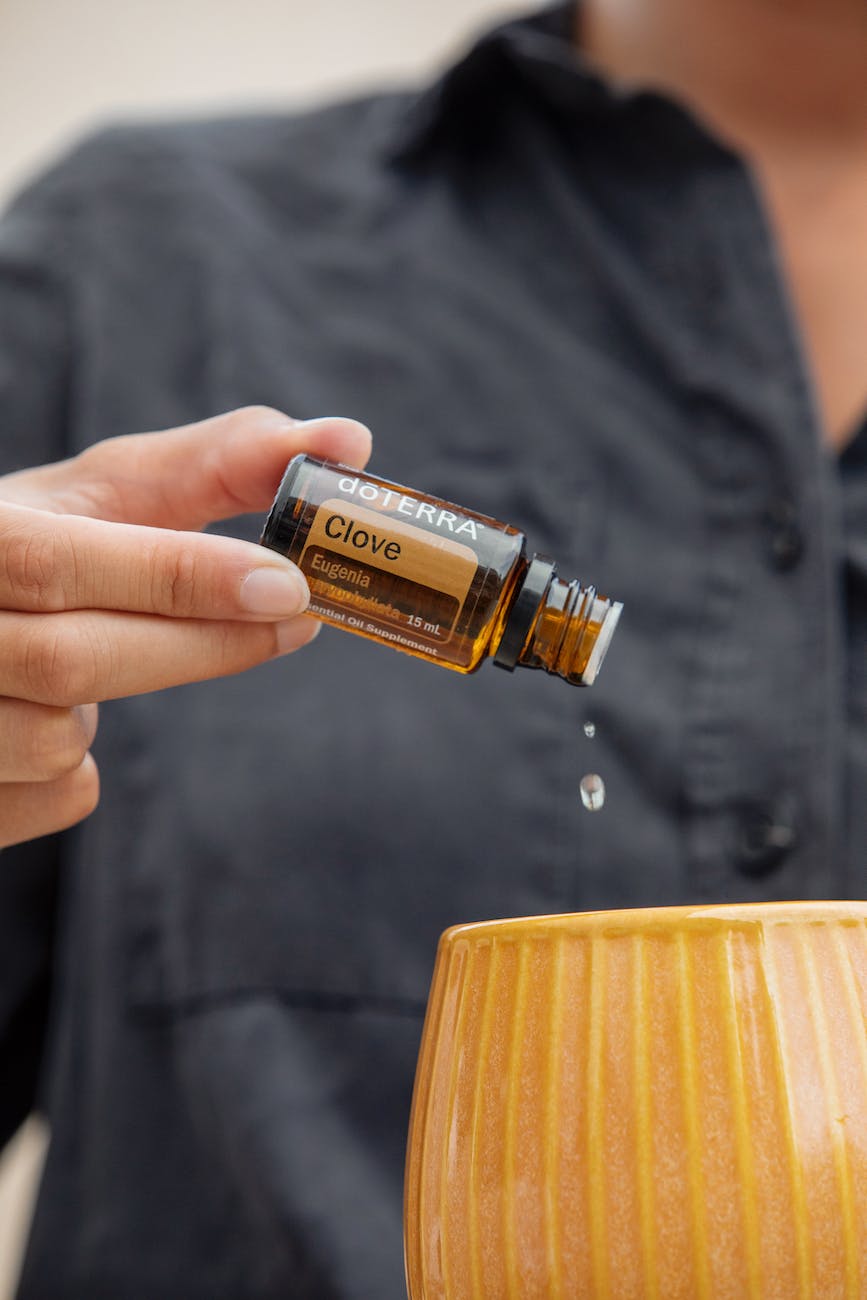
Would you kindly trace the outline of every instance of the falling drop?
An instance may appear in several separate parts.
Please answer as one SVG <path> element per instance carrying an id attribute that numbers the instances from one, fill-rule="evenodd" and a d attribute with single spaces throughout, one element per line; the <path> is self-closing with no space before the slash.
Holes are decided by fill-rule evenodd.
<path id="1" fill-rule="evenodd" d="M 596 733 L 595 723 L 591 721 L 586 721 L 583 725 L 583 729 L 585 736 L 589 739 L 594 738 Z"/>
<path id="2" fill-rule="evenodd" d="M 585 774 L 581 779 L 579 788 L 583 805 L 589 811 L 598 811 L 603 807 L 605 800 L 605 785 L 599 774 Z"/>

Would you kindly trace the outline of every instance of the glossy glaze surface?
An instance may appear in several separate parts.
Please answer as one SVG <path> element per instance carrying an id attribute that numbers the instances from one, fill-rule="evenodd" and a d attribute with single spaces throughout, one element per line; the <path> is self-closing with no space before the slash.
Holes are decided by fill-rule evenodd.
<path id="1" fill-rule="evenodd" d="M 406 1250 L 410 1300 L 571 1300 L 575 1297 L 714 1297 L 863 1297 L 867 1291 L 867 902 L 647 910 L 540 918 L 456 927 L 440 943 L 419 1063 L 407 1161 Z"/>

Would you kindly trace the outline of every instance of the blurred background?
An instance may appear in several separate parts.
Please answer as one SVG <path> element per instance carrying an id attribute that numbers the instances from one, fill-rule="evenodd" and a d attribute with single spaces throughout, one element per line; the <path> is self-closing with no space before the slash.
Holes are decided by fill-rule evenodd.
<path id="1" fill-rule="evenodd" d="M 0 205 L 74 139 L 99 123 L 124 117 L 198 115 L 240 108 L 282 108 L 316 102 L 371 87 L 412 83 L 429 76 L 482 27 L 508 14 L 534 7 L 531 0 L 415 0 L 334 0 L 326 5 L 303 0 L 78 0 L 0 0 Z M 21 1248 L 48 1135 L 32 1120 L 0 1157 L 0 1300 L 11 1300 L 18 1271 Z"/>

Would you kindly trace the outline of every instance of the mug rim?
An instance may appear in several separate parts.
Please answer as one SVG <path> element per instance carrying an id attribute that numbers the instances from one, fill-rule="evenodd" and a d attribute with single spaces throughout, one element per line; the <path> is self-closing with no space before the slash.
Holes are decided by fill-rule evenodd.
<path id="1" fill-rule="evenodd" d="M 483 940 L 574 935 L 599 935 L 614 936 L 618 934 L 692 931 L 704 929 L 755 929 L 771 925 L 844 923 L 855 924 L 867 922 L 867 900 L 792 900 L 762 902 L 683 905 L 546 914 L 461 923 L 448 927 L 440 937 L 440 945 L 450 945 L 460 940 Z"/>

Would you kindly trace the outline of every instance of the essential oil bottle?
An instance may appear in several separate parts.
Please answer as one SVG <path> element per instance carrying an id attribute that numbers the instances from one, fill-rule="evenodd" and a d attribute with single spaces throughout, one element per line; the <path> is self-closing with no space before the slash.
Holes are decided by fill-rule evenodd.
<path id="1" fill-rule="evenodd" d="M 554 562 L 538 553 L 528 558 L 523 533 L 496 520 L 347 467 L 300 455 L 289 463 L 260 540 L 295 563 L 305 575 L 311 591 L 310 613 L 327 622 L 462 673 L 474 672 L 488 656 L 498 666 L 512 671 L 516 666 L 544 669 L 575 685 L 590 685 L 595 680 L 623 606 L 597 594 L 595 587 L 559 580 Z"/>

